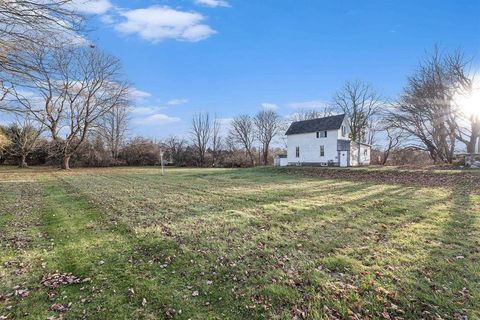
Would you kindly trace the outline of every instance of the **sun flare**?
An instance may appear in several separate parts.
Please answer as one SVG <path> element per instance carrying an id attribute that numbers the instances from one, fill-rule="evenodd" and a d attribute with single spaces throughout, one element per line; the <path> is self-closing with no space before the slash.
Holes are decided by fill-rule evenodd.
<path id="1" fill-rule="evenodd" d="M 456 105 L 463 110 L 465 114 L 469 115 L 473 115 L 480 116 L 480 90 L 478 87 L 474 89 L 471 92 L 463 94 L 459 94 L 455 97 Z"/>

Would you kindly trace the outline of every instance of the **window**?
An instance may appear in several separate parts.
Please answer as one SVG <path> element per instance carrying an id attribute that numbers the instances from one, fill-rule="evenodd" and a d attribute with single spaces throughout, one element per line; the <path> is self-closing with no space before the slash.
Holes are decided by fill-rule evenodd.
<path id="1" fill-rule="evenodd" d="M 346 128 L 343 124 L 341 128 L 341 133 L 342 137 L 345 137 L 346 133 Z"/>
<path id="2" fill-rule="evenodd" d="M 320 156 L 323 157 L 325 156 L 325 149 L 323 145 L 321 145 L 320 148 Z"/>
<path id="3" fill-rule="evenodd" d="M 300 148 L 298 147 L 296 147 L 296 158 L 299 158 L 300 156 Z"/>
<path id="4" fill-rule="evenodd" d="M 365 148 L 364 151 L 364 156 L 367 156 L 368 154 L 368 149 Z"/>
<path id="5" fill-rule="evenodd" d="M 318 138 L 323 138 L 327 137 L 327 131 L 319 131 L 321 132 L 316 132 L 317 139 Z"/>

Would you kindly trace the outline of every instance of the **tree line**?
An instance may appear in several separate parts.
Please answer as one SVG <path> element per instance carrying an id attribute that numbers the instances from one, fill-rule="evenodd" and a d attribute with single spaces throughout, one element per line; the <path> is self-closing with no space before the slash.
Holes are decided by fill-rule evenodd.
<path id="1" fill-rule="evenodd" d="M 472 61 L 461 51 L 443 52 L 436 47 L 407 79 L 407 84 L 399 98 L 389 100 L 364 81 L 349 81 L 335 93 L 331 101 L 322 109 L 300 110 L 286 120 L 273 109 L 263 109 L 254 115 L 244 114 L 236 116 L 227 124 L 218 117 L 204 112 L 195 114 L 191 122 L 191 133 L 187 136 L 174 136 L 160 141 L 128 136 L 130 113 L 132 108 L 131 87 L 122 70 L 120 61 L 89 42 L 82 33 L 84 17 L 72 10 L 68 0 L 42 0 L 21 2 L 5 1 L 0 3 L 0 70 L 0 111 L 8 115 L 12 122 L 0 127 L 0 162 L 17 162 L 22 168 L 31 163 L 52 163 L 68 170 L 72 162 L 76 165 L 137 165 L 158 164 L 161 152 L 170 162 L 180 165 L 211 166 L 252 166 L 271 163 L 274 154 L 284 152 L 285 146 L 280 139 L 291 121 L 306 120 L 344 112 L 348 117 L 352 140 L 371 144 L 374 148 L 374 162 L 385 164 L 394 158 L 405 159 L 404 154 L 427 155 L 430 160 L 437 163 L 453 163 L 456 152 L 464 148 L 467 153 L 474 153 L 480 136 L 480 112 L 469 112 L 461 105 L 459 97 L 468 97 L 479 89 L 472 70 Z"/>

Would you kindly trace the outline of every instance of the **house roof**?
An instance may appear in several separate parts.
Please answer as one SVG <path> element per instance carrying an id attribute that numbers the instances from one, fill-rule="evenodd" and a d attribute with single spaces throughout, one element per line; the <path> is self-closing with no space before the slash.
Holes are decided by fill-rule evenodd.
<path id="1" fill-rule="evenodd" d="M 293 122 L 290 126 L 286 133 L 286 135 L 298 134 L 329 130 L 335 130 L 340 128 L 344 120 L 345 114 L 337 115 L 314 119 L 301 121 Z"/>

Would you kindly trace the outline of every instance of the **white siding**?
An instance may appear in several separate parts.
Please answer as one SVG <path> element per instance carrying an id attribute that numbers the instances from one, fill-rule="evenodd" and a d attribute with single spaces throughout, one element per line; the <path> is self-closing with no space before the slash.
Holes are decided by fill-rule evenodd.
<path id="1" fill-rule="evenodd" d="M 301 163 L 327 163 L 330 161 L 338 162 L 337 140 L 341 135 L 340 129 L 327 131 L 327 138 L 316 138 L 316 132 L 301 134 L 287 135 L 287 147 L 288 163 L 293 164 L 300 162 Z M 325 155 L 321 158 L 320 154 L 320 145 L 324 146 Z M 298 146 L 300 150 L 300 156 L 296 158 L 296 149 Z"/>
<path id="2" fill-rule="evenodd" d="M 315 132 L 300 134 L 287 135 L 287 160 L 289 165 L 294 165 L 298 163 L 303 164 L 315 164 L 324 163 L 328 164 L 329 161 L 333 161 L 337 166 L 339 163 L 337 144 L 337 140 L 349 140 L 350 130 L 347 117 L 345 117 L 342 126 L 345 128 L 342 136 L 342 127 L 337 130 L 328 130 L 326 138 L 317 138 L 317 133 Z M 362 144 L 360 146 L 360 155 L 358 151 L 358 144 L 351 141 L 349 153 L 349 166 L 366 165 L 370 165 L 370 146 Z M 320 146 L 324 145 L 324 157 L 320 156 Z M 299 157 L 296 157 L 296 148 L 299 147 Z"/>
<path id="3" fill-rule="evenodd" d="M 285 157 L 275 157 L 274 160 L 274 166 L 286 166 L 288 165 L 287 158 Z"/>
<path id="4" fill-rule="evenodd" d="M 350 165 L 352 166 L 365 165 L 369 165 L 370 163 L 370 157 L 371 147 L 367 145 L 363 144 L 360 144 L 360 152 L 359 154 L 358 147 L 358 143 L 351 142 L 350 159 Z M 360 155 L 360 161 L 359 163 L 358 159 Z"/>

